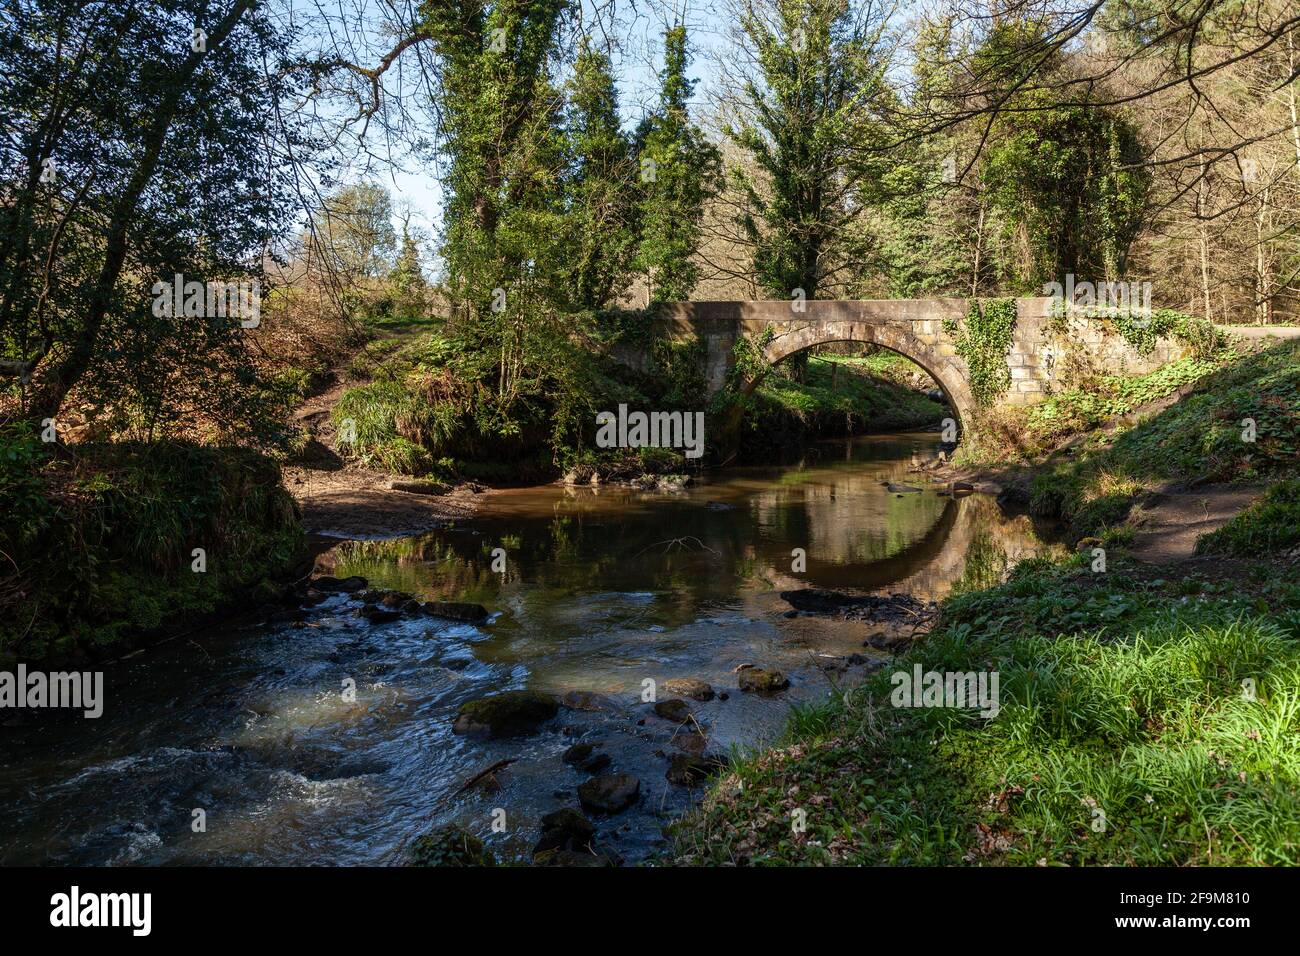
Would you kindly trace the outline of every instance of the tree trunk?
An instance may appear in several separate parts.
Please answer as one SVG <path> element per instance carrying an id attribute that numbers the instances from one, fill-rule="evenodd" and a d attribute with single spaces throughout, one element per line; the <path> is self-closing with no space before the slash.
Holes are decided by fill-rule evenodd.
<path id="1" fill-rule="evenodd" d="M 182 64 L 173 83 L 163 97 L 143 142 L 144 152 L 110 218 L 102 267 L 91 293 L 84 321 L 68 352 L 46 376 L 29 404 L 29 414 L 37 420 L 56 417 L 67 395 L 88 369 L 95 354 L 103 322 L 112 303 L 112 296 L 126 259 L 129 233 L 140 198 L 156 171 L 163 144 L 187 86 L 208 52 L 219 47 L 249 7 L 251 0 L 236 0 L 230 11 L 208 35 L 204 51 L 192 51 Z"/>

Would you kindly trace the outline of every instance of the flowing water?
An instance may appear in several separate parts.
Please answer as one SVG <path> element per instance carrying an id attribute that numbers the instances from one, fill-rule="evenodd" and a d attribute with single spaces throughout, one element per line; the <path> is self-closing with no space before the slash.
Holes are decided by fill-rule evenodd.
<path id="1" fill-rule="evenodd" d="M 1026 518 L 1006 518 L 986 496 L 947 499 L 928 486 L 919 494 L 891 494 L 881 482 L 919 483 L 907 470 L 912 454 L 934 455 L 935 435 L 870 436 L 824 445 L 813 465 L 725 470 L 680 493 L 551 486 L 495 492 L 486 498 L 483 517 L 426 535 L 389 541 L 341 542 L 319 560 L 336 575 L 364 574 L 373 587 L 397 588 L 422 598 L 482 602 L 494 616 L 480 626 L 422 617 L 373 626 L 354 615 L 358 603 L 341 594 L 310 610 L 305 625 L 252 623 L 173 642 L 107 668 L 103 717 L 39 719 L 0 731 L 0 864 L 377 864 L 401 861 L 408 842 L 434 824 L 454 821 L 483 837 L 502 857 L 526 859 L 544 813 L 577 803 L 574 790 L 587 776 L 561 761 L 563 751 L 577 741 L 599 742 L 617 770 L 641 779 L 640 803 L 619 815 L 598 820 L 601 841 L 630 861 L 663 847 L 662 828 L 700 793 L 664 778 L 672 726 L 641 701 L 645 681 L 694 676 L 729 696 L 691 706 L 717 753 L 779 735 L 790 703 L 813 700 L 861 678 L 864 666 L 827 671 L 825 663 L 863 650 L 873 624 L 802 615 L 793 618 L 778 592 L 807 585 L 938 599 L 955 587 L 987 584 L 1014 562 L 1045 550 Z M 531 738 L 484 741 L 451 734 L 451 719 L 461 702 L 501 690 L 525 687 L 546 692 L 594 691 L 613 701 L 612 712 L 562 711 Z M 743 663 L 781 670 L 792 679 L 789 690 L 769 698 L 738 692 L 734 668 Z M 478 770 L 514 757 L 493 786 L 456 793 Z M 806 552 L 806 571 L 793 572 L 794 549 Z M 505 570 L 493 570 L 495 549 L 505 549 Z M 355 702 L 342 691 L 355 680 Z"/>

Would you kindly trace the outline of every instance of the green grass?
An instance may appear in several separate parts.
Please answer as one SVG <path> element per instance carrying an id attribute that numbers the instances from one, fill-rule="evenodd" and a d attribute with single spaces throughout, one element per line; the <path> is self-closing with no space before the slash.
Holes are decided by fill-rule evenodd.
<path id="1" fill-rule="evenodd" d="M 1221 528 L 1197 540 L 1197 552 L 1203 554 L 1216 553 L 1243 556 L 1251 556 L 1289 551 L 1300 546 L 1300 479 L 1288 479 L 1272 485 L 1261 499 L 1238 514 Z"/>
<path id="2" fill-rule="evenodd" d="M 434 332 L 444 327 L 446 323 L 445 317 L 432 313 L 424 314 L 413 312 L 368 314 L 360 318 L 359 323 L 363 328 L 388 335 L 404 335 L 427 332 Z"/>
<path id="3" fill-rule="evenodd" d="M 784 741 L 772 750 L 739 757 L 702 805 L 674 828 L 677 859 L 685 863 L 1010 865 L 1059 864 L 1171 865 L 1294 864 L 1300 861 L 1300 590 L 1266 570 L 1224 583 L 1187 574 L 1172 582 L 1121 567 L 1101 576 L 1082 570 L 1076 558 L 1063 567 L 1032 562 L 1004 585 L 947 601 L 937 629 L 911 653 L 849 695 L 793 713 Z M 996 671 L 1000 677 L 1000 712 L 987 722 L 970 710 L 892 707 L 890 674 L 918 662 L 928 671 Z M 806 832 L 791 827 L 794 810 L 806 812 Z"/>
<path id="4" fill-rule="evenodd" d="M 1032 482 L 1031 505 L 1037 513 L 1065 518 L 1074 537 L 1093 534 L 1124 520 L 1132 507 L 1149 491 L 1165 484 L 1194 480 L 1224 482 L 1286 476 L 1300 467 L 1300 342 L 1291 341 L 1236 359 L 1198 381 L 1195 391 L 1178 402 L 1139 423 L 1106 436 L 1096 435 L 1069 455 L 1052 458 Z M 1247 419 L 1253 423 L 1254 441 L 1248 441 Z"/>
<path id="5" fill-rule="evenodd" d="M 1220 366 L 1215 362 L 1188 357 L 1168 364 L 1148 374 L 1136 376 L 1110 376 L 1103 379 L 1092 390 L 1074 389 L 1054 394 L 1041 403 L 1028 408 L 1025 415 L 1024 427 L 1029 437 L 1044 445 L 1062 438 L 1094 429 L 1114 417 L 1127 414 L 1147 403 L 1167 396 L 1214 371 Z"/>
<path id="6" fill-rule="evenodd" d="M 338 435 L 340 448 L 356 455 L 362 462 L 394 473 L 417 476 L 429 475 L 436 470 L 434 452 L 453 431 L 460 412 L 449 403 L 426 400 L 407 380 L 386 378 L 348 389 L 332 408 L 331 416 Z M 350 441 L 342 436 L 354 435 Z"/>

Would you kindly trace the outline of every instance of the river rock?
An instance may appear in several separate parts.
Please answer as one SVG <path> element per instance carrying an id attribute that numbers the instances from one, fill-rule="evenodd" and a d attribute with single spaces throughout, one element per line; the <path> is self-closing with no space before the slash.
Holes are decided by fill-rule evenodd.
<path id="1" fill-rule="evenodd" d="M 352 576 L 341 579 L 330 576 L 322 576 L 312 580 L 309 585 L 319 591 L 330 592 L 343 592 L 350 593 L 364 590 L 369 586 L 366 578 L 359 576 Z"/>
<path id="2" fill-rule="evenodd" d="M 689 720 L 692 715 L 688 705 L 681 699 L 673 698 L 655 703 L 653 708 L 656 715 L 662 718 L 678 723 L 683 723 Z"/>
<path id="3" fill-rule="evenodd" d="M 797 610 L 814 614 L 835 615 L 846 619 L 874 621 L 914 620 L 917 614 L 926 609 L 926 605 L 909 595 L 896 593 L 887 596 L 850 594 L 821 588 L 810 587 L 781 592 L 780 597 Z"/>
<path id="4" fill-rule="evenodd" d="M 489 612 L 482 605 L 473 603 L 430 601 L 420 606 L 424 613 L 428 615 L 470 623 L 481 623 L 489 617 Z"/>
<path id="5" fill-rule="evenodd" d="M 939 491 L 940 496 L 957 498 L 966 496 L 972 494 L 976 490 L 974 485 L 969 482 L 963 481 L 951 481 Z"/>
<path id="6" fill-rule="evenodd" d="M 522 736 L 536 731 L 540 724 L 555 717 L 558 711 L 558 702 L 550 695 L 528 690 L 514 690 L 466 702 L 461 705 L 453 724 L 453 733 L 495 737 Z"/>
<path id="7" fill-rule="evenodd" d="M 466 867 L 495 866 L 495 858 L 479 839 L 457 826 L 450 825 L 436 828 L 414 841 L 410 853 L 410 865 L 421 867 Z"/>
<path id="8" fill-rule="evenodd" d="M 304 607 L 311 607 L 319 605 L 329 599 L 329 594 L 325 592 L 312 588 L 308 588 L 302 593 L 299 603 Z"/>
<path id="9" fill-rule="evenodd" d="M 578 464 L 565 474 L 562 480 L 566 486 L 576 486 L 584 484 L 599 484 L 599 473 L 593 466 L 586 464 Z"/>
<path id="10" fill-rule="evenodd" d="M 683 786 L 694 786 L 722 767 L 722 760 L 711 756 L 697 756 L 685 753 L 671 755 L 670 764 L 665 777 L 672 783 Z"/>
<path id="11" fill-rule="evenodd" d="M 664 682 L 663 689 L 676 697 L 688 698 L 698 701 L 710 701 L 715 695 L 713 688 L 704 681 L 692 678 L 673 678 Z"/>
<path id="12" fill-rule="evenodd" d="M 384 594 L 379 603 L 388 608 L 393 609 L 401 609 L 414 600 L 413 595 L 406 592 L 396 591 L 392 591 Z"/>
<path id="13" fill-rule="evenodd" d="M 568 709 L 588 712 L 613 711 L 617 709 L 613 701 L 609 698 L 601 694 L 589 691 L 569 691 L 564 694 L 559 703 Z"/>
<path id="14" fill-rule="evenodd" d="M 738 673 L 738 681 L 740 690 L 747 692 L 760 693 L 773 693 L 789 687 L 789 681 L 780 671 L 755 668 L 746 668 Z"/>
<path id="15" fill-rule="evenodd" d="M 547 814 L 541 820 L 542 834 L 533 851 L 534 857 L 538 854 L 553 850 L 590 851 L 597 828 L 578 809 L 566 807 Z"/>
<path id="16" fill-rule="evenodd" d="M 915 486 L 903 485 L 887 481 L 883 481 L 879 483 L 886 488 L 890 493 L 899 494 L 918 494 L 923 490 Z"/>
<path id="17" fill-rule="evenodd" d="M 365 618 L 371 625 L 375 625 L 393 622 L 401 618 L 401 611 L 385 608 L 374 605 L 365 605 L 357 611 L 358 616 Z"/>
<path id="18" fill-rule="evenodd" d="M 909 638 L 901 633 L 892 633 L 880 631 L 873 634 L 864 642 L 864 646 L 868 646 L 882 650 L 892 650 L 903 646 L 909 643 Z"/>
<path id="19" fill-rule="evenodd" d="M 635 803 L 639 797 L 640 783 L 636 777 L 628 774 L 612 774 L 594 777 L 578 787 L 578 796 L 583 807 L 591 811 L 613 814 L 623 811 Z"/>
<path id="20" fill-rule="evenodd" d="M 567 748 L 562 757 L 564 762 L 590 774 L 595 774 L 605 769 L 613 762 L 608 754 L 597 752 L 598 744 L 580 743 Z"/>
<path id="21" fill-rule="evenodd" d="M 395 481 L 390 481 L 390 489 L 410 494 L 441 496 L 447 492 L 448 486 L 440 483 L 429 481 Z"/>
<path id="22" fill-rule="evenodd" d="M 702 756 L 707 748 L 707 738 L 702 734 L 694 731 L 678 730 L 669 741 L 670 745 L 687 754 L 695 756 Z"/>

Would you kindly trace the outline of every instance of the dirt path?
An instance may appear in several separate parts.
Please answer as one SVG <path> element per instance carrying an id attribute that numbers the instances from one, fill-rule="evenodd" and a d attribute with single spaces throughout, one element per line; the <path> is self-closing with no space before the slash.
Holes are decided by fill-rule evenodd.
<path id="1" fill-rule="evenodd" d="M 1190 490 L 1158 492 L 1154 501 L 1144 508 L 1135 521 L 1139 529 L 1129 553 L 1135 558 L 1146 563 L 1175 563 L 1194 557 L 1196 538 L 1221 527 L 1262 493 L 1262 485 L 1212 484 Z"/>
<path id="2" fill-rule="evenodd" d="M 414 493 L 393 489 L 393 482 L 403 480 L 344 460 L 337 452 L 331 409 L 348 386 L 340 383 L 309 399 L 294 413 L 294 423 L 309 430 L 312 437 L 300 462 L 284 468 L 284 484 L 302 507 L 304 529 L 310 534 L 339 538 L 378 539 L 414 534 L 440 527 L 452 520 L 470 517 L 477 510 L 477 490 L 467 485 L 443 491 L 432 484 L 408 479 L 409 484 L 426 487 L 430 493 Z"/>

